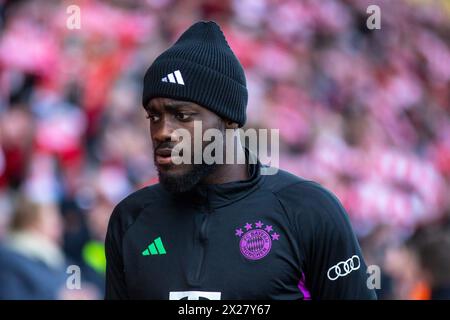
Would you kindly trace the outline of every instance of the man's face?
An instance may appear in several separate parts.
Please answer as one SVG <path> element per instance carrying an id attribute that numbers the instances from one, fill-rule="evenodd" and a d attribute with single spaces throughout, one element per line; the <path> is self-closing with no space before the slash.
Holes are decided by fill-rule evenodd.
<path id="1" fill-rule="evenodd" d="M 200 139 L 196 142 L 202 146 L 202 150 L 211 142 L 203 142 L 203 138 L 194 136 L 194 121 L 201 121 L 202 125 L 202 137 L 205 130 L 212 128 L 225 132 L 225 123 L 219 116 L 205 108 L 192 102 L 175 100 L 168 98 L 153 98 L 145 108 L 147 112 L 150 123 L 150 130 L 154 151 L 154 162 L 158 170 L 160 181 L 170 192 L 183 192 L 187 191 L 196 185 L 204 178 L 214 171 L 216 165 L 194 164 L 194 139 Z M 190 164 L 174 164 L 171 158 L 172 148 L 181 141 L 181 136 L 174 130 L 185 129 L 190 133 L 191 139 L 191 152 L 192 158 Z"/>

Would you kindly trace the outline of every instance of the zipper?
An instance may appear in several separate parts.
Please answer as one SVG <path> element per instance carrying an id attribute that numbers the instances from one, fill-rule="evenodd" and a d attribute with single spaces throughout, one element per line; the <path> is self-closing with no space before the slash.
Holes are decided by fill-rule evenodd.
<path id="1" fill-rule="evenodd" d="M 200 245 L 200 249 L 199 247 L 200 253 L 199 261 L 196 272 L 194 280 L 197 282 L 200 280 L 202 268 L 204 263 L 207 240 L 207 227 L 209 214 L 205 213 L 204 217 L 203 215 L 203 220 L 201 225 L 199 237 Z"/>
<path id="2" fill-rule="evenodd" d="M 209 207 L 208 195 L 207 197 L 206 205 L 202 207 L 203 214 L 202 221 L 200 226 L 199 235 L 199 259 L 196 271 L 195 269 L 194 281 L 199 284 L 205 259 L 207 242 L 208 242 L 208 228 L 209 218 L 212 212 Z"/>

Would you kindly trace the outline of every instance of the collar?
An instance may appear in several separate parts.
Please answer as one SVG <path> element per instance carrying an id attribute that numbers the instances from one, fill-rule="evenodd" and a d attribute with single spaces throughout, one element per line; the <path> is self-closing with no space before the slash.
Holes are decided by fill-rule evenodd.
<path id="1" fill-rule="evenodd" d="M 247 149 L 245 150 L 247 166 L 249 174 L 249 178 L 245 180 L 235 181 L 222 184 L 199 184 L 189 191 L 182 194 L 172 195 L 175 197 L 175 201 L 185 201 L 197 207 L 204 207 L 209 210 L 218 208 L 229 205 L 246 197 L 258 189 L 262 182 L 264 176 L 260 174 L 262 165 L 253 153 L 252 153 Z M 249 161 L 250 158 L 254 161 Z"/>

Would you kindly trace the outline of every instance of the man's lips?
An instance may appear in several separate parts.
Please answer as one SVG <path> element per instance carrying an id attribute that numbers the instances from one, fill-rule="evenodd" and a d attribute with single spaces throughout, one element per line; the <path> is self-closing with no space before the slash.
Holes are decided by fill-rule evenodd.
<path id="1" fill-rule="evenodd" d="M 167 157 L 171 155 L 172 151 L 172 149 L 170 148 L 160 148 L 162 149 L 157 149 L 155 152 L 155 154 L 163 157 Z"/>
<path id="2" fill-rule="evenodd" d="M 160 148 L 162 149 L 157 149 L 155 152 L 155 161 L 157 165 L 159 165 L 178 164 L 180 160 L 181 159 L 179 158 L 183 156 L 183 150 L 180 150 L 177 155 L 172 156 L 173 149 L 169 148 Z M 172 160 L 177 159 L 175 162 Z"/>
<path id="3" fill-rule="evenodd" d="M 162 148 L 164 149 L 157 149 L 155 152 L 155 159 L 157 164 L 162 165 L 166 165 L 171 163 L 171 157 L 172 149 L 166 148 Z"/>

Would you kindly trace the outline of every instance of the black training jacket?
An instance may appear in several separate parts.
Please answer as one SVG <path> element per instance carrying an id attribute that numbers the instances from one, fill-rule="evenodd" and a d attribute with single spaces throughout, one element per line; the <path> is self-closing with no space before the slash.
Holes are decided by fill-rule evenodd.
<path id="1" fill-rule="evenodd" d="M 106 240 L 107 269 L 106 274 L 106 299 L 308 299 L 376 299 L 375 292 L 367 287 L 367 268 L 346 212 L 335 196 L 315 182 L 305 180 L 281 170 L 275 175 L 260 174 L 265 168 L 258 163 L 249 167 L 250 176 L 248 180 L 216 185 L 199 185 L 193 190 L 182 195 L 172 195 L 159 184 L 143 188 L 127 197 L 116 206 L 110 219 Z"/>

